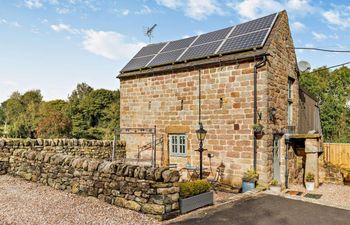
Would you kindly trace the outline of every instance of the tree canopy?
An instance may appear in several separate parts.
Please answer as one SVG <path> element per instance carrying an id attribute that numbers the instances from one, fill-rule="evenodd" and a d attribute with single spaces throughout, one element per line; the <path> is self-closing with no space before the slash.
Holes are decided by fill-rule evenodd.
<path id="1" fill-rule="evenodd" d="M 111 139 L 113 136 L 113 130 L 119 126 L 119 91 L 114 91 L 103 89 L 94 89 L 85 83 L 80 83 L 72 92 L 67 101 L 61 100 L 44 101 L 42 96 L 40 90 L 34 90 L 28 91 L 23 94 L 15 92 L 5 101 L 0 105 L 0 135 L 5 135 L 16 138 L 56 138 L 63 137 L 78 138 L 101 139 Z M 7 128 L 5 129 L 5 123 Z"/>
<path id="2" fill-rule="evenodd" d="M 307 89 L 318 98 L 320 106 L 320 114 L 323 133 L 326 141 L 337 142 L 350 142 L 350 69 L 346 67 L 342 67 L 335 70 L 331 71 L 323 67 L 315 70 L 311 73 L 303 73 L 300 78 L 301 85 Z"/>

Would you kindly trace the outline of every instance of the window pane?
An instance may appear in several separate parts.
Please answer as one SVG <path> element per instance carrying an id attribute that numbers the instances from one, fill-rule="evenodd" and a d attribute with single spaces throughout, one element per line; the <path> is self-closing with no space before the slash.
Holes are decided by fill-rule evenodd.
<path id="1" fill-rule="evenodd" d="M 170 152 L 175 155 L 180 155 L 185 156 L 186 154 L 186 135 L 169 135 L 169 147 L 171 150 Z"/>

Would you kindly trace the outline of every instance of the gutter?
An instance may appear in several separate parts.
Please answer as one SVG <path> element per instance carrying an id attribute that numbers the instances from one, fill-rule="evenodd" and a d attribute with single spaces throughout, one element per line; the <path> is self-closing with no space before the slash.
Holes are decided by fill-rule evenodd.
<path id="1" fill-rule="evenodd" d="M 257 124 L 257 69 L 261 67 L 266 65 L 267 57 L 266 57 L 267 55 L 266 54 L 262 56 L 264 58 L 259 62 L 257 62 L 254 66 L 254 124 Z M 253 145 L 253 157 L 254 155 L 253 165 L 254 171 L 256 171 L 257 163 L 257 138 L 255 133 L 254 132 Z"/>

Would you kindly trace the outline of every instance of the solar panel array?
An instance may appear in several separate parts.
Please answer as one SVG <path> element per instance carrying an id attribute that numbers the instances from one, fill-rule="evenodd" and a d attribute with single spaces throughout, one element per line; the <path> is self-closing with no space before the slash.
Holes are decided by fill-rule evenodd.
<path id="1" fill-rule="evenodd" d="M 263 47 L 264 44 L 273 26 L 278 14 L 276 13 L 261 18 L 231 27 L 208 33 L 196 36 L 174 41 L 149 45 L 142 48 L 127 65 L 123 68 L 121 72 L 133 71 L 140 69 L 164 65 L 191 60 L 202 58 L 215 55 L 230 53 L 256 48 Z"/>

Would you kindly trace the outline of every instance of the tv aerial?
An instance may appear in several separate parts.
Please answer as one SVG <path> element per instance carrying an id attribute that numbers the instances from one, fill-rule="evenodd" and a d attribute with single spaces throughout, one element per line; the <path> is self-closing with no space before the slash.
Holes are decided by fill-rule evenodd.
<path id="1" fill-rule="evenodd" d="M 153 34 L 154 30 L 157 25 L 157 24 L 152 25 L 154 26 L 148 27 L 146 28 L 144 32 L 144 35 L 148 37 L 149 39 L 150 44 L 153 37 Z"/>
<path id="2" fill-rule="evenodd" d="M 306 72 L 310 70 L 311 68 L 311 66 L 309 62 L 305 61 L 299 61 L 298 64 L 298 68 L 300 72 Z"/>

